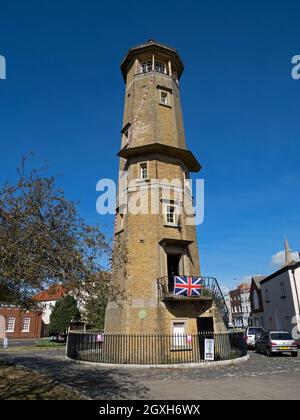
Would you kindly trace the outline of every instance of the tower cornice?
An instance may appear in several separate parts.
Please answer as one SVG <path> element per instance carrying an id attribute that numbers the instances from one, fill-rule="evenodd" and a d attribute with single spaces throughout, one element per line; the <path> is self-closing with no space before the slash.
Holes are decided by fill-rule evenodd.
<path id="1" fill-rule="evenodd" d="M 182 74 L 184 69 L 184 65 L 177 50 L 169 46 L 160 43 L 156 41 L 151 40 L 147 42 L 133 47 L 129 49 L 120 66 L 123 76 L 125 82 L 126 80 L 126 76 L 129 66 L 132 62 L 136 56 L 142 53 L 150 51 L 154 53 L 161 53 L 169 55 L 173 60 L 176 65 L 178 72 L 178 81 Z"/>
<path id="2" fill-rule="evenodd" d="M 159 143 L 153 143 L 151 144 L 143 145 L 134 147 L 124 148 L 118 153 L 118 156 L 127 159 L 137 157 L 142 155 L 157 154 L 165 155 L 166 156 L 176 158 L 183 162 L 190 172 L 199 172 L 201 168 L 200 164 L 191 151 L 184 149 L 171 146 Z"/>

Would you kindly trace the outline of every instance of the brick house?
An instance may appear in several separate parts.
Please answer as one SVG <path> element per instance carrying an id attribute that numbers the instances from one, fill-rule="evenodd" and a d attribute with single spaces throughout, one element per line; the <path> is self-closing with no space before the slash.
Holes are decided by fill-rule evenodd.
<path id="1" fill-rule="evenodd" d="M 31 299 L 38 305 L 38 309 L 25 310 L 16 306 L 8 305 L 4 303 L 0 304 L 0 315 L 4 316 L 6 324 L 6 335 L 8 338 L 21 339 L 26 338 L 33 339 L 48 336 L 48 325 L 50 321 L 50 315 L 57 300 L 64 296 L 65 290 L 61 285 L 54 285 L 48 289 L 37 294 Z"/>
<path id="2" fill-rule="evenodd" d="M 236 289 L 229 291 L 232 317 L 233 327 L 248 327 L 248 321 L 250 314 L 250 301 L 249 303 L 250 286 L 246 283 L 239 285 Z"/>
<path id="3" fill-rule="evenodd" d="M 18 307 L 2 304 L 0 306 L 0 315 L 4 316 L 6 323 L 6 336 L 9 338 L 18 339 L 22 338 L 22 339 L 26 338 L 31 339 L 40 338 L 42 333 L 42 311 L 38 310 L 24 310 Z"/>
<path id="4" fill-rule="evenodd" d="M 263 327 L 263 311 L 264 311 L 262 294 L 260 282 L 266 278 L 265 276 L 256 276 L 252 278 L 250 290 L 250 300 L 251 310 L 250 323 L 252 326 L 256 326 Z"/>

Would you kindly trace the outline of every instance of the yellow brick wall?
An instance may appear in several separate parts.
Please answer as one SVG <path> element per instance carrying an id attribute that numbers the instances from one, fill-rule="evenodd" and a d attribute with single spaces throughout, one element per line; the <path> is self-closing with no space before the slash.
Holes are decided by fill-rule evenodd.
<path id="1" fill-rule="evenodd" d="M 181 319 L 186 322 L 187 333 L 197 333 L 197 316 L 213 316 L 215 320 L 215 329 L 222 330 L 222 323 L 218 317 L 218 310 L 209 302 L 174 302 L 164 303 L 159 298 L 157 284 L 157 279 L 166 275 L 166 249 L 159 243 L 166 238 L 181 241 L 190 241 L 187 252 L 183 258 L 187 275 L 200 275 L 200 268 L 196 230 L 196 226 L 186 226 L 184 213 L 180 219 L 182 224 L 179 228 L 165 226 L 165 218 L 163 214 L 163 205 L 160 200 L 160 214 L 128 214 L 124 216 L 124 229 L 118 233 L 117 240 L 127 251 L 127 257 L 126 264 L 116 263 L 113 268 L 113 280 L 125 297 L 121 307 L 111 302 L 108 306 L 106 316 L 106 331 L 111 332 L 136 333 L 158 333 L 171 334 L 172 321 Z M 133 60 L 127 76 L 123 122 L 123 127 L 128 123 L 132 124 L 132 139 L 128 147 L 135 147 L 153 143 L 161 143 L 176 147 L 186 148 L 185 139 L 179 91 L 179 87 L 173 77 L 162 75 L 158 73 L 136 74 L 137 60 Z M 139 162 L 147 161 L 150 180 L 155 178 L 168 180 L 179 179 L 183 181 L 186 170 L 182 162 L 164 155 L 157 154 L 149 156 L 140 156 L 127 161 L 120 159 L 120 169 L 127 169 L 129 181 L 139 177 Z M 159 86 L 169 89 L 171 93 L 170 107 L 162 106 L 159 102 Z M 153 59 L 150 54 L 142 54 L 136 58 L 140 62 Z M 153 81 L 145 101 L 141 107 L 142 99 L 152 77 Z M 160 61 L 167 61 L 168 57 L 163 55 L 155 57 Z M 150 203 L 150 191 L 146 189 L 143 193 L 143 197 L 148 197 Z M 133 196 L 134 192 L 127 194 L 130 201 Z M 160 192 L 160 198 L 164 198 L 164 192 Z M 172 62 L 173 70 L 176 65 Z M 136 116 L 138 121 L 134 124 Z"/>

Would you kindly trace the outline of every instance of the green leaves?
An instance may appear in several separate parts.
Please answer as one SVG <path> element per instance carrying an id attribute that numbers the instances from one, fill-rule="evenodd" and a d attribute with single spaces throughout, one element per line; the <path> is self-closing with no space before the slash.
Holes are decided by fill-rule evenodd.
<path id="1" fill-rule="evenodd" d="M 76 321 L 80 319 L 80 314 L 77 308 L 77 303 L 73 296 L 68 295 L 63 297 L 57 301 L 54 307 L 50 316 L 49 335 L 53 335 L 66 333 L 68 327 L 71 321 L 74 320 Z"/>
<path id="2" fill-rule="evenodd" d="M 97 226 L 88 226 L 80 216 L 75 203 L 65 198 L 64 192 L 56 185 L 57 179 L 52 176 L 48 177 L 40 174 L 46 172 L 33 170 L 28 175 L 25 170 L 24 159 L 18 171 L 19 178 L 14 184 L 6 183 L 0 189 L 0 301 L 19 304 L 29 304 L 31 296 L 41 290 L 58 282 L 70 289 L 75 288 L 79 289 L 83 283 L 89 282 L 90 277 L 104 269 L 100 262 L 107 261 L 110 250 L 103 234 Z"/>

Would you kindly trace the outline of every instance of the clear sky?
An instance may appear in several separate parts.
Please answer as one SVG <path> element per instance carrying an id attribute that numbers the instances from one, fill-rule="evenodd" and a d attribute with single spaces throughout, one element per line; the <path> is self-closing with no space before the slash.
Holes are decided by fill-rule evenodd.
<path id="1" fill-rule="evenodd" d="M 7 59 L 7 80 L 0 80 L 0 100 L 1 180 L 14 177 L 20 156 L 35 152 L 31 165 L 40 166 L 46 159 L 51 173 L 63 173 L 61 184 L 70 198 L 80 200 L 80 213 L 90 223 L 99 223 L 108 234 L 112 233 L 113 218 L 100 216 L 95 211 L 96 194 L 95 185 L 100 178 L 117 178 L 118 162 L 116 155 L 119 149 L 122 120 L 124 85 L 118 65 L 129 48 L 151 38 L 177 48 L 185 64 L 185 71 L 180 81 L 187 143 L 204 167 L 200 174 L 205 180 L 205 221 L 197 230 L 203 275 L 216 276 L 221 284 L 231 287 L 249 275 L 271 273 L 276 267 L 271 265 L 271 257 L 283 249 L 283 238 L 286 234 L 294 251 L 300 250 L 300 197 L 299 190 L 300 168 L 299 116 L 300 100 L 300 80 L 291 79 L 291 58 L 300 52 L 300 4 L 299 0 L 277 1 L 252 0 L 184 1 L 169 0 L 145 2 L 130 1 L 70 0 L 0 0 L 0 53 Z"/>

